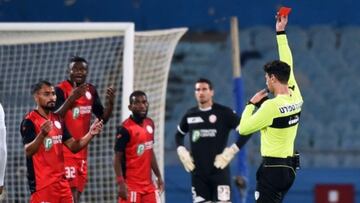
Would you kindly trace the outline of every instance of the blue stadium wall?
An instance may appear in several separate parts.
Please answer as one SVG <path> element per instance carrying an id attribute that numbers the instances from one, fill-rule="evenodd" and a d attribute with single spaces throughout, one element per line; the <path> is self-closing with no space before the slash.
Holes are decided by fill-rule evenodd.
<path id="1" fill-rule="evenodd" d="M 182 26 L 187 26 L 193 31 L 223 31 L 228 30 L 228 20 L 230 16 L 238 16 L 242 27 L 247 27 L 255 25 L 273 25 L 273 14 L 280 5 L 286 5 L 293 8 L 291 19 L 293 25 L 307 26 L 317 24 L 329 24 L 337 26 L 352 24 L 360 24 L 360 12 L 356 12 L 360 5 L 360 1 L 350 0 L 344 0 L 340 1 L 332 0 L 327 1 L 323 0 L 291 0 L 246 0 L 201 0 L 116 0 L 38 0 L 34 1 L 18 0 L 0 0 L 0 21 L 5 22 L 38 21 L 132 21 L 136 23 L 137 30 L 155 29 Z"/>

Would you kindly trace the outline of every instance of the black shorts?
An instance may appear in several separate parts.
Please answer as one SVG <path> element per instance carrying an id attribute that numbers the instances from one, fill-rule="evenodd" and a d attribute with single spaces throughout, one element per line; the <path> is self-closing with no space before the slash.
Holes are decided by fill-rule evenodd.
<path id="1" fill-rule="evenodd" d="M 284 162 L 280 159 L 276 158 L 272 158 L 269 162 L 265 161 L 261 164 L 256 174 L 257 183 L 256 187 L 255 196 L 256 203 L 281 203 L 283 200 L 286 194 L 291 187 L 295 179 L 296 173 L 294 166 L 290 164 L 285 161 Z"/>
<path id="2" fill-rule="evenodd" d="M 192 174 L 192 194 L 194 203 L 200 203 L 210 201 L 216 202 L 220 201 L 225 202 L 231 202 L 230 173 L 231 172 L 227 169 L 223 170 L 218 170 L 218 172 L 210 175 L 205 175 L 197 173 Z"/>

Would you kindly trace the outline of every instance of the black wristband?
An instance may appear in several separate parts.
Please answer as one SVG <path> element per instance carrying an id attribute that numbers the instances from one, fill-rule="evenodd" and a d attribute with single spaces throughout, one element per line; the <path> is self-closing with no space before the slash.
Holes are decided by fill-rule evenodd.
<path id="1" fill-rule="evenodd" d="M 250 104 L 254 105 L 256 105 L 249 100 L 247 103 L 248 106 Z"/>
<path id="2" fill-rule="evenodd" d="M 286 30 L 282 31 L 277 31 L 276 34 L 279 35 L 286 34 L 285 31 Z"/>

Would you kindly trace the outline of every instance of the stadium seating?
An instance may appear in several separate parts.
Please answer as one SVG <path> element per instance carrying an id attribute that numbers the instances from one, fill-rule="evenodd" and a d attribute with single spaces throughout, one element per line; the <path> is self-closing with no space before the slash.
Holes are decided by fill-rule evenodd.
<path id="1" fill-rule="evenodd" d="M 302 159 L 303 167 L 359 167 L 359 162 L 360 131 L 358 126 L 360 119 L 358 115 L 360 99 L 358 93 L 360 86 L 358 79 L 360 72 L 360 27 L 335 28 L 328 26 L 317 26 L 308 28 L 290 27 L 287 32 L 294 59 L 295 73 L 305 101 L 296 146 L 305 155 Z M 174 61 L 171 68 L 167 98 L 167 106 L 169 110 L 167 114 L 166 130 L 167 134 L 166 140 L 167 151 L 174 148 L 173 136 L 178 122 L 186 109 L 196 104 L 193 95 L 193 84 L 198 77 L 206 77 L 214 81 L 216 94 L 215 100 L 229 106 L 233 105 L 231 74 L 231 49 L 229 39 L 223 43 L 215 42 L 198 42 L 182 42 L 176 51 L 175 57 L 180 54 L 184 55 L 182 62 Z M 242 65 L 242 73 L 246 100 L 258 90 L 265 87 L 264 76 L 262 67 L 267 62 L 278 57 L 274 32 L 271 27 L 254 27 L 240 31 L 240 44 L 242 56 L 246 56 Z M 250 164 L 254 165 L 258 164 L 259 138 L 254 138 L 248 145 L 248 149 L 255 153 L 249 153 Z"/>

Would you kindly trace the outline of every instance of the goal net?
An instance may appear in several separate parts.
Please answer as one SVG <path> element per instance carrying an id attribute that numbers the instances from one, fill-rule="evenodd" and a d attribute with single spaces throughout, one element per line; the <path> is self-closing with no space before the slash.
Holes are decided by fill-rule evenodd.
<path id="1" fill-rule="evenodd" d="M 84 193 L 81 198 L 82 202 L 116 202 L 117 190 L 113 168 L 113 149 L 116 127 L 131 114 L 127 108 L 129 94 L 136 89 L 144 90 L 148 95 L 150 105 L 149 116 L 153 118 L 155 123 L 155 152 L 162 172 L 164 164 L 163 144 L 164 140 L 164 123 L 165 97 L 168 73 L 172 56 L 177 43 L 186 30 L 185 28 L 143 32 L 134 32 L 134 25 L 130 23 L 0 23 L 0 69 L 2 78 L 0 82 L 0 96 L 6 115 L 8 158 L 5 181 L 6 196 L 3 202 L 28 202 L 30 196 L 26 174 L 25 157 L 19 127 L 24 115 L 36 106 L 30 94 L 30 86 L 40 80 L 45 79 L 55 84 L 67 78 L 67 64 L 69 59 L 73 54 L 83 57 L 89 61 L 89 72 L 87 81 L 95 85 L 103 102 L 105 102 L 106 87 L 113 85 L 116 89 L 115 105 L 112 118 L 107 123 L 102 134 L 93 140 L 89 147 L 88 183 Z"/>

